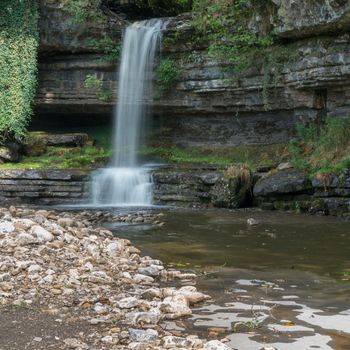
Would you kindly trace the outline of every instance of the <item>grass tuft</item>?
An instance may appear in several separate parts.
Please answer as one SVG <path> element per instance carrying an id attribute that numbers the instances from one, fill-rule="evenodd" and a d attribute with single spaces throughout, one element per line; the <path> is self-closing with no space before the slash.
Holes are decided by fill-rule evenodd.
<path id="1" fill-rule="evenodd" d="M 297 137 L 291 141 L 289 148 L 289 152 L 291 156 L 292 164 L 297 168 L 308 172 L 313 176 L 319 174 L 342 173 L 345 169 L 350 168 L 350 116 L 343 118 L 327 118 L 324 124 L 319 127 L 314 124 L 307 125 L 299 124 L 297 127 Z"/>

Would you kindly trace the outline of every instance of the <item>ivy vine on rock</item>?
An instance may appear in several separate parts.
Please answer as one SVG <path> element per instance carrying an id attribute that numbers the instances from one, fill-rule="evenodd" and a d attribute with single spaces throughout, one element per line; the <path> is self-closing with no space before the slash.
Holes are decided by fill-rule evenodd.
<path id="1" fill-rule="evenodd" d="M 38 37 L 38 5 L 37 0 L 20 0 L 15 2 L 11 0 L 2 0 L 0 8 L 0 60 L 1 64 L 0 69 L 0 142 L 13 138 L 19 140 L 24 137 L 28 123 L 32 114 L 32 108 L 36 87 L 37 65 Z"/>

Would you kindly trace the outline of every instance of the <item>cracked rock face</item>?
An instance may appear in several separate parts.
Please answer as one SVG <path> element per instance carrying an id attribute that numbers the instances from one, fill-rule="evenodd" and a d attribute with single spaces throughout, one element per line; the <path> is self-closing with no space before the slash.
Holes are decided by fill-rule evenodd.
<path id="1" fill-rule="evenodd" d="M 304 36 L 317 35 L 329 31 L 338 30 L 343 30 L 344 31 L 350 28 L 350 3 L 346 0 L 311 0 L 307 1 L 301 0 L 273 0 L 273 1 L 277 7 L 277 19 L 274 30 L 277 35 L 293 38 Z"/>
<path id="2" fill-rule="evenodd" d="M 204 47 L 194 47 L 189 16 L 179 16 L 170 20 L 169 31 L 164 34 L 164 55 L 173 54 L 175 58 L 186 62 L 181 64 L 181 77 L 168 94 L 154 101 L 154 140 L 158 143 L 189 147 L 215 147 L 285 143 L 292 137 L 295 124 L 301 120 L 314 120 L 325 114 L 332 116 L 344 116 L 350 112 L 349 97 L 350 89 L 349 78 L 350 74 L 349 53 L 350 5 L 348 0 L 274 0 L 274 7 L 266 13 L 255 13 L 249 24 L 252 31 L 266 34 L 270 32 L 291 42 L 284 44 L 291 57 L 296 57 L 295 62 L 287 62 L 276 86 L 272 89 L 267 106 L 262 93 L 266 84 L 261 64 L 250 68 L 246 75 L 235 79 L 223 79 L 222 67 L 206 55 Z M 81 114 L 80 122 L 85 124 L 90 113 L 104 119 L 112 111 L 114 102 L 100 101 L 94 92 L 84 87 L 84 81 L 87 74 L 102 74 L 105 87 L 115 92 L 116 81 L 115 64 L 100 61 L 100 55 L 85 46 L 87 37 L 99 39 L 108 26 L 97 27 L 93 24 L 79 27 L 73 24 L 60 1 L 44 0 L 42 6 L 41 27 L 41 51 L 51 54 L 44 56 L 39 63 L 39 84 L 36 102 L 36 114 L 43 122 L 54 119 L 56 114 L 65 114 L 74 117 Z M 120 33 L 125 24 L 112 21 L 112 35 L 119 43 Z M 166 47 L 165 42 L 170 32 L 184 34 L 185 40 L 173 41 Z M 200 60 L 182 60 L 194 52 Z M 317 101 L 325 99 L 321 106 Z"/>
<path id="3" fill-rule="evenodd" d="M 11 206 L 11 210 L 0 208 L 1 227 L 0 244 L 0 306 L 21 305 L 45 309 L 58 317 L 62 314 L 79 315 L 80 322 L 101 328 L 84 339 L 73 337 L 58 340 L 58 349 L 144 349 L 184 348 L 189 349 L 227 349 L 221 341 L 212 345 L 206 341 L 185 333 L 176 337 L 159 325 L 162 320 L 181 318 L 192 314 L 190 306 L 209 299 L 210 297 L 198 291 L 194 286 L 172 287 L 161 287 L 160 283 L 177 279 L 183 282 L 194 279 L 196 275 L 165 269 L 161 261 L 145 256 L 141 256 L 139 250 L 134 248 L 128 240 L 118 238 L 105 228 L 95 228 L 93 221 L 105 215 L 94 213 L 89 216 L 87 213 L 60 213 L 42 210 L 18 209 Z M 37 338 L 37 343 L 42 343 L 42 339 Z"/>

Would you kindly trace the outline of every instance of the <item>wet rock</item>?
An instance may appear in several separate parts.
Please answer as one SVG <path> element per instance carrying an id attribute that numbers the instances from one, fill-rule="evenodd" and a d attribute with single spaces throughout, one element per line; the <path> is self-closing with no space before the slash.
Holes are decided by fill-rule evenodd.
<path id="1" fill-rule="evenodd" d="M 4 282 L 12 280 L 11 279 L 11 275 L 8 273 L 4 273 L 0 274 L 0 282 Z"/>
<path id="2" fill-rule="evenodd" d="M 287 170 L 274 173 L 269 175 L 259 180 L 255 185 L 253 191 L 255 197 L 264 197 L 273 195 L 288 194 L 293 194 L 308 193 L 312 187 L 311 183 L 306 174 L 300 172 L 295 170 Z"/>
<path id="3" fill-rule="evenodd" d="M 252 218 L 248 218 L 247 221 L 247 225 L 252 226 L 256 226 L 260 224 L 260 221 L 256 219 Z"/>
<path id="4" fill-rule="evenodd" d="M 53 249 L 59 249 L 63 247 L 64 246 L 64 242 L 59 240 L 54 240 L 56 241 L 46 243 L 46 246 Z"/>
<path id="5" fill-rule="evenodd" d="M 29 219 L 16 219 L 14 222 L 15 227 L 20 230 L 20 229 L 24 230 L 28 229 L 34 225 L 35 225 L 35 222 Z"/>
<path id="6" fill-rule="evenodd" d="M 61 295 L 62 294 L 62 290 L 61 289 L 53 288 L 52 287 L 51 292 L 53 295 Z"/>
<path id="7" fill-rule="evenodd" d="M 192 312 L 188 305 L 188 302 L 185 296 L 181 295 L 175 295 L 170 297 L 166 297 L 160 307 L 161 311 L 165 313 L 165 317 L 168 319 L 176 319 L 185 316 L 191 315 L 193 313 Z"/>
<path id="8" fill-rule="evenodd" d="M 162 316 L 160 310 L 158 309 L 153 309 L 147 312 L 132 312 L 128 314 L 127 314 L 125 319 L 126 323 L 135 326 L 139 326 L 144 324 L 153 325 L 157 325 L 160 320 Z"/>
<path id="9" fill-rule="evenodd" d="M 208 328 L 208 337 L 211 338 L 218 338 L 218 337 L 226 332 L 226 330 L 225 328 L 217 327 L 211 327 L 213 328 Z"/>
<path id="10" fill-rule="evenodd" d="M 289 169 L 293 168 L 292 164 L 289 162 L 283 162 L 285 163 L 281 163 L 277 166 L 277 170 L 280 171 Z"/>
<path id="11" fill-rule="evenodd" d="M 211 340 L 204 345 L 203 350 L 233 350 L 225 344 L 217 340 Z"/>
<path id="12" fill-rule="evenodd" d="M 196 287 L 192 286 L 184 286 L 177 290 L 178 289 L 172 289 L 168 288 L 163 290 L 163 293 L 164 297 L 175 296 L 183 296 L 185 299 L 187 304 L 196 304 L 203 301 L 207 300 L 211 298 L 209 295 L 206 295 L 197 291 Z"/>
<path id="13" fill-rule="evenodd" d="M 152 342 L 158 339 L 159 335 L 157 331 L 152 329 L 144 330 L 130 328 L 128 331 L 129 331 L 129 335 L 131 340 L 137 342 Z"/>
<path id="14" fill-rule="evenodd" d="M 144 267 L 140 267 L 138 270 L 139 273 L 144 275 L 154 277 L 159 276 L 160 272 L 165 268 L 163 266 L 155 265 L 150 265 L 152 266 Z"/>
<path id="15" fill-rule="evenodd" d="M 81 350 L 89 349 L 89 346 L 78 339 L 74 338 L 68 338 L 64 340 L 64 344 L 69 348 L 67 349 L 83 349 Z"/>
<path id="16" fill-rule="evenodd" d="M 123 299 L 118 302 L 118 304 L 119 308 L 126 309 L 133 308 L 139 305 L 140 303 L 140 302 L 137 298 L 133 297 L 130 297 Z"/>
<path id="17" fill-rule="evenodd" d="M 152 284 L 154 280 L 152 277 L 141 274 L 137 274 L 133 277 L 133 281 L 136 283 L 151 284 Z"/>
<path id="18" fill-rule="evenodd" d="M 42 269 L 43 268 L 39 265 L 35 264 L 31 265 L 30 265 L 28 269 L 28 273 L 30 274 L 34 274 L 41 271 Z"/>
<path id="19" fill-rule="evenodd" d="M 144 299 L 152 300 L 156 298 L 161 298 L 162 294 L 162 293 L 159 289 L 151 288 L 143 292 L 141 296 L 142 296 L 143 300 Z"/>
<path id="20" fill-rule="evenodd" d="M 162 344 L 165 349 L 178 348 L 183 348 L 188 349 L 192 348 L 195 343 L 195 341 L 182 337 L 172 336 L 165 336 L 162 340 Z"/>
<path id="21" fill-rule="evenodd" d="M 0 221 L 0 233 L 2 233 L 6 234 L 11 233 L 15 231 L 15 227 L 13 223 L 11 222 L 2 221 L 1 223 Z"/>
<path id="22" fill-rule="evenodd" d="M 61 146 L 59 147 L 66 146 L 77 147 L 81 147 L 89 143 L 89 136 L 85 133 L 68 133 L 64 134 L 47 134 L 47 145 L 50 146 Z"/>
<path id="23" fill-rule="evenodd" d="M 107 344 L 114 345 L 112 344 L 117 344 L 118 340 L 117 342 L 117 339 L 116 339 L 111 336 L 106 336 L 102 338 L 101 337 L 101 342 Z"/>
<path id="24" fill-rule="evenodd" d="M 14 144 L 6 146 L 4 146 L 0 147 L 0 160 L 3 162 L 15 162 L 19 160 L 19 149 L 18 145 Z"/>
<path id="25" fill-rule="evenodd" d="M 22 233 L 18 235 L 17 239 L 19 244 L 22 245 L 28 245 L 36 243 L 36 239 L 31 235 L 27 233 Z"/>
<path id="26" fill-rule="evenodd" d="M 57 220 L 57 224 L 61 226 L 62 227 L 66 228 L 69 227 L 73 227 L 74 225 L 74 220 L 70 218 L 61 218 Z"/>
<path id="27" fill-rule="evenodd" d="M 107 245 L 107 251 L 110 256 L 115 256 L 119 253 L 124 249 L 124 245 L 120 242 L 114 242 Z"/>
<path id="28" fill-rule="evenodd" d="M 39 241 L 42 242 L 49 242 L 53 240 L 54 238 L 54 236 L 48 231 L 42 227 L 38 225 L 34 225 L 36 226 L 31 227 L 31 233 L 36 236 Z"/>

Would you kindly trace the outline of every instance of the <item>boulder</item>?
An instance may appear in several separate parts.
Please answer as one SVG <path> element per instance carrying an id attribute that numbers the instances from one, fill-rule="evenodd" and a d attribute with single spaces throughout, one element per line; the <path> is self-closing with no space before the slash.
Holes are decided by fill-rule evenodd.
<path id="1" fill-rule="evenodd" d="M 47 145 L 50 146 L 57 146 L 76 147 L 81 147 L 89 143 L 89 136 L 85 133 L 68 133 L 66 134 L 48 134 L 47 137 Z"/>
<path id="2" fill-rule="evenodd" d="M 15 231 L 15 227 L 13 223 L 9 221 L 2 221 L 4 222 L 0 222 L 0 233 L 6 234 L 11 233 Z"/>
<path id="3" fill-rule="evenodd" d="M 128 331 L 129 331 L 129 335 L 131 340 L 137 342 L 152 342 L 158 339 L 159 336 L 157 331 L 152 329 L 143 330 L 130 328 Z"/>
<path id="4" fill-rule="evenodd" d="M 91 141 L 89 137 L 86 133 L 72 133 L 54 134 L 43 132 L 30 132 L 27 136 L 24 143 L 24 153 L 29 156 L 39 156 L 46 153 L 47 149 L 47 146 L 64 147 L 81 147 L 90 143 Z"/>
<path id="5" fill-rule="evenodd" d="M 31 229 L 31 233 L 36 236 L 39 241 L 42 242 L 49 242 L 53 240 L 54 238 L 54 236 L 48 231 L 42 227 L 38 225 L 34 225 Z"/>
<path id="6" fill-rule="evenodd" d="M 13 143 L 0 147 L 0 161 L 3 162 L 17 162 L 19 159 L 20 154 L 19 153 L 19 148 L 20 148 L 17 144 Z"/>
<path id="7" fill-rule="evenodd" d="M 256 219 L 252 218 L 248 218 L 247 221 L 247 225 L 252 226 L 256 226 L 260 224 L 260 221 Z"/>
<path id="8" fill-rule="evenodd" d="M 160 307 L 161 311 L 167 315 L 164 316 L 168 319 L 176 319 L 185 316 L 191 315 L 192 313 L 191 309 L 188 307 L 189 303 L 185 296 L 180 294 L 178 294 L 173 296 L 165 298 L 163 302 Z"/>
<path id="9" fill-rule="evenodd" d="M 30 132 L 26 137 L 25 141 L 24 142 L 24 154 L 28 156 L 40 156 L 46 153 L 47 151 L 47 141 L 46 136 L 47 134 L 43 132 Z"/>
<path id="10" fill-rule="evenodd" d="M 137 298 L 133 297 L 128 297 L 119 301 L 118 304 L 119 308 L 124 309 L 128 309 L 133 308 L 139 305 L 140 303 L 140 302 Z"/>
<path id="11" fill-rule="evenodd" d="M 127 314 L 125 319 L 125 323 L 130 325 L 137 326 L 145 324 L 154 325 L 158 324 L 162 316 L 159 310 L 157 309 L 151 309 L 150 311 L 144 312 L 132 312 Z"/>
<path id="12" fill-rule="evenodd" d="M 28 245 L 36 243 L 36 242 L 35 238 L 31 235 L 27 233 L 22 233 L 18 235 L 18 238 L 17 238 L 20 245 Z"/>
<path id="13" fill-rule="evenodd" d="M 212 340 L 208 342 L 207 342 L 204 347 L 203 350 L 232 350 L 232 349 L 220 341 L 218 340 Z"/>
<path id="14" fill-rule="evenodd" d="M 183 337 L 173 336 L 166 336 L 162 339 L 163 343 L 163 347 L 166 349 L 175 349 L 177 348 L 188 349 L 192 348 L 195 343 L 196 342 L 190 339 L 187 339 Z"/>
<path id="15" fill-rule="evenodd" d="M 144 275 L 154 277 L 159 276 L 159 275 L 164 268 L 163 266 L 155 265 L 149 265 L 151 266 L 144 267 L 140 267 L 138 270 L 139 273 Z"/>
<path id="16" fill-rule="evenodd" d="M 265 177 L 261 178 L 255 185 L 253 191 L 254 197 L 264 197 L 288 194 L 298 194 L 309 193 L 312 189 L 312 185 L 306 174 L 303 173 L 296 170 L 286 170 L 270 174 Z"/>

